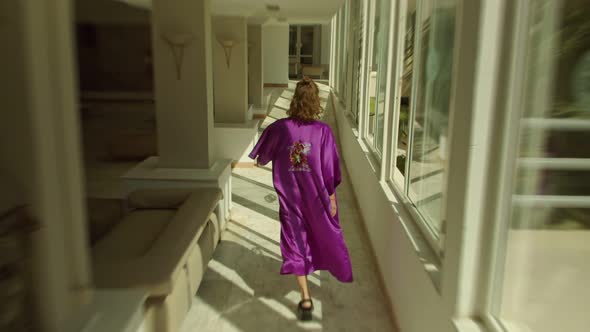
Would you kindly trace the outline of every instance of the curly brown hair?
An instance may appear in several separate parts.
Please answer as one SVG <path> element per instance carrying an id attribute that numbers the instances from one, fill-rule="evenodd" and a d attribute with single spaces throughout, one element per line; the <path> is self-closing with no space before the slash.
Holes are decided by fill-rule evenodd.
<path id="1" fill-rule="evenodd" d="M 292 118 L 305 122 L 310 122 L 319 118 L 322 112 L 319 95 L 319 89 L 316 83 L 310 77 L 305 77 L 300 81 L 298 82 L 290 105 L 290 109 L 287 111 L 287 115 Z"/>

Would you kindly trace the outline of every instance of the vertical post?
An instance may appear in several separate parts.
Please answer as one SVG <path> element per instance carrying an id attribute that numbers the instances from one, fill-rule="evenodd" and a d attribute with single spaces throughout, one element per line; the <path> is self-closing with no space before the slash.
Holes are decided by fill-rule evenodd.
<path id="1" fill-rule="evenodd" d="M 251 102 L 256 109 L 262 109 L 264 105 L 263 98 L 263 58 L 262 47 L 263 49 L 262 41 L 262 25 L 250 25 L 248 29 L 249 57 L 249 87 Z"/>
<path id="2" fill-rule="evenodd" d="M 0 188 L 4 190 L 14 189 L 23 193 L 19 203 L 27 205 L 32 215 L 40 225 L 40 229 L 33 232 L 30 262 L 32 278 L 31 282 L 32 304 L 30 321 L 34 323 L 34 328 L 45 331 L 62 331 L 67 321 L 77 314 L 90 299 L 87 295 L 91 289 L 89 254 L 86 232 L 86 217 L 80 151 L 79 127 L 72 32 L 72 2 L 68 0 L 57 0 L 50 2 L 39 2 L 32 0 L 0 2 L 0 12 L 12 14 L 2 17 L 0 24 L 0 43 L 11 46 L 11 51 L 3 53 L 0 61 L 6 70 L 0 77 L 0 96 L 6 105 L 6 112 L 0 112 L 0 163 L 4 175 L 13 179 L 17 188 Z"/>
<path id="3" fill-rule="evenodd" d="M 159 161 L 158 166 L 162 168 L 186 168 L 209 169 L 213 163 L 213 78 L 210 4 L 210 0 L 153 0 L 152 29 L 154 65 L 154 75 Z M 178 64 L 180 74 L 178 78 L 176 68 Z M 180 57 L 176 52 L 182 52 Z"/>
<path id="4" fill-rule="evenodd" d="M 244 123 L 248 120 L 248 65 L 247 61 L 248 51 L 247 24 L 245 17 L 213 17 L 212 40 L 213 62 L 214 91 L 215 121 L 225 123 Z"/>

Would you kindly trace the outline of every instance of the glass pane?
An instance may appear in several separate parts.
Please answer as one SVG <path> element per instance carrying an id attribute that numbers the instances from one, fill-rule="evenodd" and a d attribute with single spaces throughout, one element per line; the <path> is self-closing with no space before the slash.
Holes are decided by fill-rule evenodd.
<path id="1" fill-rule="evenodd" d="M 526 195 L 531 193 L 526 184 L 535 181 L 539 181 L 534 194 L 543 195 L 572 195 L 590 196 L 590 169 L 586 170 L 559 170 L 551 169 L 537 170 L 529 168 L 521 167 L 518 171 L 516 179 L 516 194 Z"/>
<path id="2" fill-rule="evenodd" d="M 528 30 L 522 35 L 526 37 L 526 54 L 516 54 L 523 58 L 526 64 L 521 70 L 524 93 L 519 98 L 523 106 L 511 212 L 506 233 L 505 259 L 499 280 L 493 309 L 505 326 L 525 331 L 545 332 L 562 331 L 588 331 L 590 317 L 587 313 L 590 306 L 590 260 L 590 166 L 590 57 L 590 7 L 583 1 L 531 0 L 528 7 L 529 15 L 518 15 L 516 19 L 521 20 L 528 16 Z"/>
<path id="3" fill-rule="evenodd" d="M 383 126 L 385 107 L 385 87 L 387 83 L 387 40 L 389 29 L 389 11 L 390 1 L 378 0 L 375 3 L 375 11 L 373 39 L 373 55 L 369 66 L 368 77 L 369 81 L 368 98 L 369 115 L 367 137 L 373 144 L 378 151 L 382 153 L 382 137 L 374 137 L 383 135 Z"/>
<path id="4" fill-rule="evenodd" d="M 360 94 L 360 86 L 362 67 L 362 50 L 364 29 L 363 18 L 364 8 L 362 0 L 355 0 L 353 3 L 355 8 L 354 15 L 353 31 L 354 35 L 353 64 L 353 77 L 351 90 L 352 94 L 353 112 L 357 126 L 359 123 L 358 118 L 361 105 Z"/>
<path id="5" fill-rule="evenodd" d="M 409 167 L 410 182 L 408 195 L 435 234 L 439 234 L 443 219 L 442 208 L 444 189 L 445 160 L 447 155 L 446 147 L 452 74 L 455 22 L 456 1 L 439 1 L 421 1 L 417 25 L 420 30 L 420 42 L 416 47 L 419 54 L 419 64 L 414 77 L 417 81 L 415 105 L 412 126 L 413 133 L 410 146 L 411 152 L 411 161 Z"/>
<path id="6" fill-rule="evenodd" d="M 341 78 L 342 77 L 340 90 L 341 92 L 342 101 L 346 103 L 347 97 L 348 71 L 348 63 L 349 59 L 348 54 L 348 32 L 350 24 L 350 19 L 348 1 L 344 5 L 344 16 L 345 22 L 343 32 L 342 31 L 343 37 L 343 44 L 341 50 L 342 57 L 343 63 L 341 74 Z"/>
<path id="7" fill-rule="evenodd" d="M 385 1 L 379 0 L 375 0 L 375 5 L 373 23 L 373 34 L 371 37 L 373 44 L 372 54 L 367 73 L 368 77 L 367 86 L 368 110 L 368 119 L 367 123 L 368 127 L 367 132 L 367 137 L 372 144 L 375 130 L 377 101 L 377 80 L 379 64 L 380 39 L 379 41 L 381 27 L 380 24 L 382 17 L 381 7 Z"/>
<path id="8" fill-rule="evenodd" d="M 296 55 L 297 53 L 297 26 L 290 26 L 289 31 L 289 55 Z"/>
<path id="9" fill-rule="evenodd" d="M 312 56 L 313 54 L 314 38 L 314 27 L 312 26 L 302 26 L 301 29 L 301 55 L 308 55 Z"/>
<path id="10" fill-rule="evenodd" d="M 541 157 L 562 158 L 590 158 L 590 149 L 583 149 L 577 142 L 590 142 L 590 132 L 581 128 L 577 129 L 573 128 L 566 128 L 556 129 L 552 128 L 550 129 L 544 129 L 544 135 L 546 142 L 546 149 L 542 150 L 538 149 L 522 151 L 520 156 L 535 158 Z M 537 125 L 528 126 L 524 125 L 521 135 L 521 141 L 525 142 L 534 138 L 535 133 L 540 129 Z M 561 118 L 559 121 L 564 121 L 559 125 L 567 125 L 572 118 Z M 523 123 L 538 123 L 538 121 L 530 121 L 524 120 Z M 574 125 L 585 123 L 575 119 Z M 571 114 L 578 117 L 584 113 Z"/>
<path id="11" fill-rule="evenodd" d="M 303 64 L 309 64 L 309 65 L 313 64 L 313 58 L 310 56 L 302 56 L 300 59 L 300 63 Z"/>
<path id="12" fill-rule="evenodd" d="M 403 56 L 402 73 L 400 80 L 401 85 L 400 90 L 400 98 L 399 121 L 397 133 L 396 169 L 403 175 L 405 174 L 408 147 L 410 108 L 410 104 L 412 88 L 414 50 L 415 25 L 416 19 L 416 6 L 414 1 L 408 3 L 406 15 L 406 19 Z M 403 186 L 403 183 L 397 183 Z"/>
<path id="13" fill-rule="evenodd" d="M 388 49 L 389 27 L 390 1 L 380 1 L 380 6 L 378 9 L 381 13 L 379 16 L 379 22 L 374 22 L 380 26 L 378 32 L 375 36 L 376 44 L 375 42 L 376 48 L 378 54 L 377 58 L 378 66 L 377 90 L 375 120 L 375 131 L 374 135 L 375 147 L 379 152 L 382 152 L 383 146 L 383 136 L 384 122 L 385 106 L 386 86 L 388 74 L 387 65 Z"/>

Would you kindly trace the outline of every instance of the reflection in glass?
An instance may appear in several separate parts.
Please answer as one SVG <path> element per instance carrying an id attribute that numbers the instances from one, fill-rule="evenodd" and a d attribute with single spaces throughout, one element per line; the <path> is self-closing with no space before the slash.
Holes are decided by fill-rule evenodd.
<path id="1" fill-rule="evenodd" d="M 312 56 L 314 51 L 314 27 L 312 26 L 301 26 L 301 55 Z"/>
<path id="2" fill-rule="evenodd" d="M 356 124 L 359 125 L 359 111 L 361 107 L 360 91 L 361 92 L 360 86 L 362 67 L 362 53 L 364 29 L 363 20 L 364 11 L 363 0 L 353 0 L 352 5 L 353 10 L 351 13 L 352 17 L 353 49 L 353 59 L 352 61 L 353 67 L 351 91 L 353 114 Z"/>
<path id="3" fill-rule="evenodd" d="M 289 29 L 289 55 L 292 56 L 298 55 L 297 54 L 298 32 L 297 34 L 298 29 L 297 26 L 290 26 Z"/>
<path id="4" fill-rule="evenodd" d="M 400 90 L 400 97 L 399 120 L 397 134 L 396 165 L 398 172 L 393 174 L 400 174 L 403 176 L 405 172 L 408 146 L 409 130 L 410 104 L 412 88 L 414 49 L 414 44 L 416 9 L 415 4 L 409 3 L 406 14 L 406 22 L 404 38 L 404 47 L 403 54 L 402 75 L 400 81 L 401 85 Z M 399 185 L 404 186 L 406 184 L 397 182 Z"/>
<path id="5" fill-rule="evenodd" d="M 367 139 L 376 147 L 379 152 L 382 152 L 382 137 L 376 138 L 376 134 L 382 136 L 385 100 L 385 88 L 387 76 L 386 63 L 387 65 L 387 37 L 389 21 L 389 11 L 390 1 L 378 0 L 375 3 L 375 11 L 373 25 L 373 51 L 368 73 L 368 102 L 369 114 Z"/>
<path id="6" fill-rule="evenodd" d="M 526 51 L 518 54 L 526 63 L 519 73 L 524 79 L 522 96 L 517 96 L 523 106 L 520 116 L 519 136 L 512 208 L 505 233 L 506 241 L 506 253 L 500 278 L 502 287 L 497 293 L 494 310 L 505 326 L 538 332 L 569 331 L 587 331 L 590 324 L 590 317 L 587 313 L 590 303 L 590 260 L 590 117 L 590 26 L 587 19 L 590 15 L 590 7 L 583 1 L 531 0 L 528 9 L 530 15 L 518 15 L 518 21 L 528 17 L 528 30 L 523 34 L 526 38 Z"/>
<path id="7" fill-rule="evenodd" d="M 416 25 L 420 30 L 420 35 L 415 49 L 419 52 L 417 57 L 418 65 L 413 67 L 418 71 L 413 74 L 416 80 L 415 103 L 411 124 L 412 130 L 410 145 L 409 186 L 408 195 L 435 234 L 440 234 L 443 216 L 441 212 L 444 192 L 444 182 L 447 136 L 451 87 L 451 76 L 453 64 L 456 1 L 425 1 L 420 3 Z"/>

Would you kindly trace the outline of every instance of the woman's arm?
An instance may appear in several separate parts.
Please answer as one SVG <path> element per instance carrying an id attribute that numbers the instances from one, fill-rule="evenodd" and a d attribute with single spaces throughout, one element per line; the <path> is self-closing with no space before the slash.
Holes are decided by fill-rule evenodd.
<path id="1" fill-rule="evenodd" d="M 333 218 L 335 216 L 337 212 L 336 197 L 335 193 L 330 196 L 331 206 L 331 214 Z"/>

